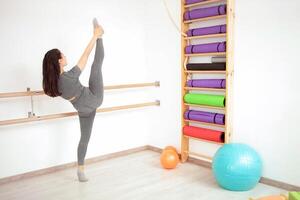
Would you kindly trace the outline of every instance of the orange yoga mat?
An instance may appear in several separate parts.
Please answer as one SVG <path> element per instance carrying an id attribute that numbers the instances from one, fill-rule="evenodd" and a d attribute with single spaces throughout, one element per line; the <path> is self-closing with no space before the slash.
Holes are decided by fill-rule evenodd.
<path id="1" fill-rule="evenodd" d="M 224 142 L 224 132 L 220 131 L 212 130 L 204 128 L 192 126 L 185 125 L 183 128 L 183 134 L 189 136 L 201 139 L 217 142 Z"/>

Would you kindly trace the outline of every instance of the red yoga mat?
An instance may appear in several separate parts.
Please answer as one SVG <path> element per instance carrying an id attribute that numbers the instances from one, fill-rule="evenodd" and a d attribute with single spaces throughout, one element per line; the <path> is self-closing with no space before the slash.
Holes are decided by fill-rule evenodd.
<path id="1" fill-rule="evenodd" d="M 202 139 L 216 142 L 220 142 L 224 143 L 224 132 L 220 131 L 212 130 L 204 128 L 192 126 L 185 125 L 183 128 L 183 134 L 189 136 Z"/>

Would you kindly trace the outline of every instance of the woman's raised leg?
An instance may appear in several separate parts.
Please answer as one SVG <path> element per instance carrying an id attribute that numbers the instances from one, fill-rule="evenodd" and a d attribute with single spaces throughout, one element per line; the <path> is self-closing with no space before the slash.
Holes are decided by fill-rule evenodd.
<path id="1" fill-rule="evenodd" d="M 91 92 L 98 98 L 100 103 L 102 102 L 103 98 L 103 91 L 104 93 L 103 85 L 102 66 L 103 61 L 104 57 L 104 51 L 102 38 L 98 38 L 96 44 L 96 48 L 93 62 L 91 68 L 89 80 L 89 87 Z"/>

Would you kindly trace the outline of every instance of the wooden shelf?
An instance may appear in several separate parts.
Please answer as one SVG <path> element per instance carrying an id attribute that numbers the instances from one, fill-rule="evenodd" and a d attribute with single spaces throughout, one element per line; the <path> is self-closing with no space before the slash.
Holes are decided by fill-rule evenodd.
<path id="1" fill-rule="evenodd" d="M 184 87 L 184 89 L 188 90 L 192 90 L 207 91 L 213 91 L 222 92 L 226 92 L 226 89 L 218 88 L 208 88 L 194 87 Z"/>
<path id="2" fill-rule="evenodd" d="M 197 6 L 208 5 L 209 4 L 216 3 L 224 1 L 225 0 L 209 0 L 205 1 L 196 3 L 190 4 L 185 5 L 184 8 L 189 8 Z"/>
<path id="3" fill-rule="evenodd" d="M 184 135 L 183 133 L 184 137 L 185 137 L 196 140 L 200 141 L 205 142 L 211 143 L 219 145 L 223 145 L 225 144 L 221 142 L 217 142 L 203 139 L 190 136 Z"/>
<path id="4" fill-rule="evenodd" d="M 205 143 L 211 143 L 219 145 L 222 145 L 230 142 L 233 130 L 232 125 L 232 98 L 233 100 L 232 91 L 233 78 L 234 60 L 234 36 L 235 0 L 205 0 L 205 1 L 195 3 L 186 5 L 185 1 L 181 1 L 181 31 L 184 33 L 195 26 L 190 25 L 198 25 L 201 27 L 208 27 L 213 25 L 217 22 L 226 22 L 226 33 L 196 36 L 185 36 L 181 35 L 181 103 L 181 128 L 190 123 L 195 123 L 195 125 L 203 126 L 207 126 L 213 129 L 222 128 L 224 131 L 224 142 L 218 142 L 187 136 L 181 133 L 181 162 L 186 162 L 190 156 L 195 156 L 202 160 L 211 161 L 212 157 L 194 152 L 192 152 L 189 145 L 190 141 L 189 139 L 193 139 L 201 141 Z M 184 97 L 188 90 L 222 91 L 224 93 L 226 101 L 226 106 L 224 107 L 203 105 L 186 103 Z M 221 39 L 225 38 L 226 42 L 226 52 L 195 53 L 186 53 L 186 48 L 193 39 L 205 39 L 208 38 L 214 38 Z M 226 89 L 220 88 L 207 88 L 187 87 L 188 75 L 199 74 L 224 75 L 226 79 Z M 187 69 L 187 63 L 193 58 L 198 56 L 207 57 L 207 58 L 216 56 L 226 57 L 226 69 L 222 70 L 216 70 L 209 68 L 206 70 L 193 70 Z M 218 113 L 224 113 L 225 117 L 225 125 L 215 124 L 184 119 L 184 113 L 187 108 L 201 110 L 211 110 Z M 184 20 L 184 13 L 194 8 L 210 6 L 214 4 L 223 4 L 223 1 L 226 5 L 227 14 L 222 15 L 218 15 L 207 17 L 188 20 Z"/>
<path id="5" fill-rule="evenodd" d="M 184 38 L 185 40 L 198 39 L 214 38 L 217 37 L 225 37 L 226 35 L 226 33 L 222 33 L 220 34 L 212 34 L 206 35 L 196 36 L 186 37 Z"/>
<path id="6" fill-rule="evenodd" d="M 205 21 L 224 18 L 228 15 L 224 14 L 226 15 L 219 15 L 208 17 L 195 19 L 183 21 L 185 22 L 182 23 L 187 24 L 195 22 Z"/>
<path id="7" fill-rule="evenodd" d="M 199 53 L 189 54 L 185 54 L 186 57 L 202 56 L 226 56 L 226 52 L 214 52 L 210 53 Z"/>
<path id="8" fill-rule="evenodd" d="M 212 123 L 203 122 L 194 120 L 183 119 L 185 120 L 183 121 L 195 123 L 203 125 L 207 125 L 216 127 L 225 128 L 225 125 L 218 124 Z"/>
<path id="9" fill-rule="evenodd" d="M 195 104 L 183 103 L 185 104 L 183 105 L 196 107 L 203 108 L 216 109 L 221 110 L 225 110 L 225 107 L 210 106 Z"/>
<path id="10" fill-rule="evenodd" d="M 187 73 L 191 74 L 189 73 L 193 73 L 197 74 L 195 73 L 206 74 L 226 74 L 226 71 L 224 70 L 218 70 L 214 71 L 208 70 L 186 70 L 183 72 Z"/>

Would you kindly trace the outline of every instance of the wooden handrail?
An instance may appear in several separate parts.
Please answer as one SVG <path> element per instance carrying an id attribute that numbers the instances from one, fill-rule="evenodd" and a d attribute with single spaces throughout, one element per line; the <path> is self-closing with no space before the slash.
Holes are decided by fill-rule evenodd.
<path id="1" fill-rule="evenodd" d="M 193 73 L 197 74 L 195 73 L 206 74 L 226 74 L 226 71 L 224 70 L 217 70 L 213 71 L 209 70 L 185 70 L 184 72 L 188 74 L 195 74 Z"/>
<path id="2" fill-rule="evenodd" d="M 225 37 L 226 35 L 226 33 L 219 33 L 217 34 L 212 34 L 204 35 L 196 36 L 192 36 L 184 37 L 185 40 L 200 39 L 212 38 L 219 37 Z"/>
<path id="3" fill-rule="evenodd" d="M 194 120 L 183 119 L 185 120 L 183 121 L 195 123 L 201 125 L 206 125 L 210 126 L 215 127 L 225 128 L 225 125 L 218 124 L 212 123 L 203 122 Z"/>
<path id="4" fill-rule="evenodd" d="M 225 144 L 221 142 L 217 142 L 208 140 L 195 137 L 184 135 L 184 137 L 187 137 L 191 139 L 198 140 L 199 141 L 206 142 L 219 145 L 223 145 Z"/>
<path id="5" fill-rule="evenodd" d="M 186 57 L 202 56 L 226 56 L 226 52 L 211 52 L 209 53 L 199 53 L 185 54 Z"/>
<path id="6" fill-rule="evenodd" d="M 208 1 L 197 2 L 199 3 L 188 4 L 183 7 L 185 8 L 191 8 L 192 7 L 205 5 L 215 3 L 221 2 L 224 0 L 206 0 Z"/>
<path id="7" fill-rule="evenodd" d="M 203 108 L 214 109 L 221 110 L 225 110 L 225 107 L 211 106 L 206 105 L 196 104 L 184 103 L 184 105 L 189 106 Z"/>
<path id="8" fill-rule="evenodd" d="M 185 151 L 185 153 L 187 153 L 192 156 L 195 156 L 208 161 L 211 162 L 212 162 L 213 158 L 210 156 L 206 156 L 206 155 L 193 152 L 189 151 Z"/>
<path id="9" fill-rule="evenodd" d="M 189 24 L 190 23 L 204 21 L 213 20 L 217 19 L 226 18 L 226 14 L 222 15 L 220 15 L 212 16 L 208 17 L 200 18 L 189 20 L 184 21 L 185 24 Z"/>
<path id="10" fill-rule="evenodd" d="M 160 86 L 160 82 L 158 81 L 154 81 L 156 82 L 142 83 L 128 84 L 118 85 L 104 86 L 104 90 L 122 89 L 127 88 L 147 87 L 150 86 Z M 9 98 L 14 97 L 31 96 L 43 95 L 45 94 L 43 90 L 39 90 L 37 91 L 33 91 L 19 92 L 1 93 L 0 94 L 0 98 Z"/>
<path id="11" fill-rule="evenodd" d="M 46 120 L 62 118 L 69 117 L 73 116 L 78 115 L 78 112 L 65 112 L 67 113 L 62 113 L 54 114 L 39 116 L 34 116 L 25 118 L 13 119 L 0 121 L 0 126 L 10 125 L 15 124 L 26 123 L 30 122 Z M 155 105 L 159 106 L 161 101 L 157 100 L 154 102 L 148 102 L 136 104 L 132 104 L 119 106 L 102 108 L 97 109 L 96 112 L 108 112 L 120 110 L 135 108 L 150 106 L 154 106 Z"/>
<path id="12" fill-rule="evenodd" d="M 206 91 L 213 91 L 220 92 L 224 92 L 227 90 L 223 88 L 211 88 L 197 87 L 184 87 L 185 90 L 191 90 Z"/>

